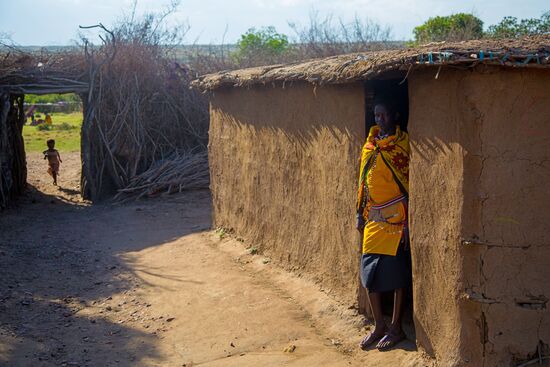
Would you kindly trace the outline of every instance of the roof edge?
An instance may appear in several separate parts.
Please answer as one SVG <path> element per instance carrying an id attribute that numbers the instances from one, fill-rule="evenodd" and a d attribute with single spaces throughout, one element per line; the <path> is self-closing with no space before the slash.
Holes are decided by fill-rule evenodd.
<path id="1" fill-rule="evenodd" d="M 383 73 L 393 70 L 409 70 L 420 67 L 447 66 L 474 66 L 479 64 L 494 65 L 507 67 L 550 68 L 550 35 L 502 40 L 479 40 L 454 43 L 443 42 L 424 45 L 417 48 L 347 54 L 288 64 L 281 64 L 214 73 L 201 76 L 192 82 L 192 87 L 205 91 L 210 91 L 224 87 L 246 87 L 251 85 L 283 82 L 305 81 L 315 85 L 345 83 L 373 78 Z"/>

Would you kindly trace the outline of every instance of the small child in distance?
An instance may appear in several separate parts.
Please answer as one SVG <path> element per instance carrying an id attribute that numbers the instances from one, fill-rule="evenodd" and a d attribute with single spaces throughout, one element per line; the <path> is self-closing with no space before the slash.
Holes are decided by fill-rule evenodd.
<path id="1" fill-rule="evenodd" d="M 54 150 L 55 144 L 55 140 L 50 138 L 47 142 L 48 149 L 43 152 L 44 156 L 44 160 L 48 159 L 48 172 L 53 178 L 53 184 L 57 187 L 57 178 L 59 171 L 60 163 L 62 163 L 59 152 L 55 148 Z"/>

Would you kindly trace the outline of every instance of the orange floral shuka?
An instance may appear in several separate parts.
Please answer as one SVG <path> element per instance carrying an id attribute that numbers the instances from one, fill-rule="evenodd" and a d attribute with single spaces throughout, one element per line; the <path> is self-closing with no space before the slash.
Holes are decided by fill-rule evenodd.
<path id="1" fill-rule="evenodd" d="M 375 126 L 370 129 L 368 138 L 362 150 L 357 203 L 357 212 L 366 222 L 363 239 L 363 253 L 383 254 L 395 256 L 405 227 L 407 223 L 407 210 L 409 159 L 410 151 L 408 134 L 397 126 L 395 135 L 380 137 L 380 127 Z"/>

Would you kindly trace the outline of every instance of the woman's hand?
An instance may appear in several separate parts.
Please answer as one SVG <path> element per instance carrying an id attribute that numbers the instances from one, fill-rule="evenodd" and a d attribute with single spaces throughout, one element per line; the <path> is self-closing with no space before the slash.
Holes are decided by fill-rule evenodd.
<path id="1" fill-rule="evenodd" d="M 357 214 L 356 221 L 356 229 L 360 232 L 362 233 L 364 229 L 365 224 L 363 216 L 359 214 Z"/>

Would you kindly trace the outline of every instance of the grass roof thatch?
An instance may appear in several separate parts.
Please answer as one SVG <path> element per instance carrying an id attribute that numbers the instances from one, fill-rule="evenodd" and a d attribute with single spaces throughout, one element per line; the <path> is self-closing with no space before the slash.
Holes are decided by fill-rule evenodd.
<path id="1" fill-rule="evenodd" d="M 257 67 L 232 71 L 224 71 L 199 77 L 193 82 L 193 86 L 206 91 L 226 87 L 239 87 L 278 82 L 306 81 L 318 85 L 330 83 L 343 83 L 374 78 L 378 75 L 393 70 L 409 71 L 414 68 L 447 65 L 474 66 L 478 64 L 499 65 L 507 67 L 550 67 L 550 35 L 518 39 L 496 40 L 476 40 L 453 43 L 444 42 L 427 44 L 416 48 L 348 54 L 296 63 Z"/>
<path id="2" fill-rule="evenodd" d="M 0 92 L 22 94 L 33 94 L 66 93 L 70 92 L 83 93 L 87 92 L 89 88 L 89 80 L 88 69 L 83 54 L 77 50 L 62 53 L 44 52 L 27 53 L 16 49 L 0 50 Z"/>

